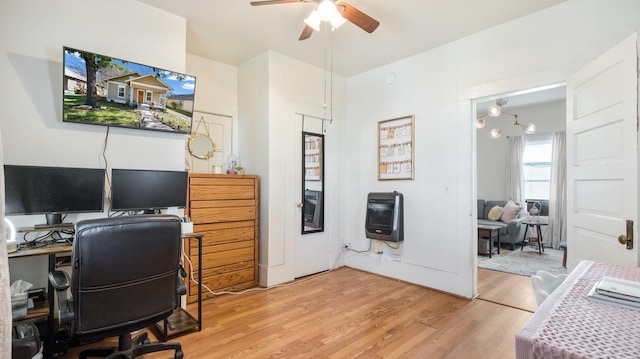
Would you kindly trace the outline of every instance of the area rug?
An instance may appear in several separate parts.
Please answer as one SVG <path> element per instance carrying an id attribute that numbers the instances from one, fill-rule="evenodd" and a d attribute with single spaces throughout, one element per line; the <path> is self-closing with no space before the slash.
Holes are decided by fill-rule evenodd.
<path id="1" fill-rule="evenodd" d="M 562 265 L 563 251 L 546 248 L 544 252 L 540 255 L 537 250 L 526 248 L 522 251 L 519 248 L 513 251 L 501 249 L 501 255 L 495 254 L 490 258 L 485 255 L 478 255 L 477 265 L 480 268 L 510 273 L 528 276 L 535 275 L 537 271 L 543 270 L 553 274 L 566 274 L 567 270 Z"/>

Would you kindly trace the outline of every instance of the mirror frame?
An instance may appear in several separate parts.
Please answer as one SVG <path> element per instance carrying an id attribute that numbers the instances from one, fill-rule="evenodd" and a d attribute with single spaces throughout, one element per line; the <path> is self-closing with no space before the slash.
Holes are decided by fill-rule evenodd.
<path id="1" fill-rule="evenodd" d="M 324 215 L 325 203 L 324 168 L 324 150 L 325 136 L 322 134 L 302 131 L 302 183 L 301 202 L 302 206 L 301 217 L 301 234 L 324 232 Z M 318 227 L 313 227 L 305 226 L 305 217 L 304 213 L 305 197 L 307 189 L 307 181 L 320 181 L 319 196 L 318 201 L 320 205 L 318 223 Z M 306 158 L 309 153 L 317 149 L 307 149 L 307 137 L 318 137 L 320 145 L 318 149 L 319 175 L 318 179 L 307 179 L 307 163 Z M 313 190 L 318 190 L 317 185 Z"/>
<path id="2" fill-rule="evenodd" d="M 195 157 L 200 159 L 204 159 L 206 160 L 210 158 L 214 155 L 216 147 L 212 139 L 208 136 L 204 134 L 194 134 L 189 137 L 187 146 L 190 154 Z M 195 151 L 192 144 L 197 138 L 204 138 L 208 139 L 211 145 L 211 149 L 205 153 L 201 154 Z"/>

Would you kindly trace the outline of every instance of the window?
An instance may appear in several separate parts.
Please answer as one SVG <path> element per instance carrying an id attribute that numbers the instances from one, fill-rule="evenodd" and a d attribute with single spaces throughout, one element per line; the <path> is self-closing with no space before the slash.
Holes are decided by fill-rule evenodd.
<path id="1" fill-rule="evenodd" d="M 525 198 L 545 199 L 549 199 L 550 193 L 551 162 L 552 156 L 552 143 L 550 139 L 542 140 L 529 140 L 526 142 L 523 157 L 524 185 L 524 194 Z"/>
<path id="2" fill-rule="evenodd" d="M 116 95 L 120 98 L 124 98 L 125 96 L 125 86 L 119 85 L 118 88 L 118 95 Z"/>
<path id="3" fill-rule="evenodd" d="M 152 100 L 152 93 L 151 91 L 147 91 L 146 94 L 146 100 L 147 102 L 151 102 Z"/>

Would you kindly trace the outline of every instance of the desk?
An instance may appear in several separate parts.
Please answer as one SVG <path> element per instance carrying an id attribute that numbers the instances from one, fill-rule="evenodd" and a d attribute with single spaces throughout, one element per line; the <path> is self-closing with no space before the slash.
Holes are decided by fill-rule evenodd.
<path id="1" fill-rule="evenodd" d="M 544 245 L 542 235 L 541 226 L 548 225 L 548 223 L 536 221 L 525 221 L 521 223 L 526 226 L 525 229 L 521 247 L 521 252 L 527 242 L 532 243 L 529 241 L 527 241 L 527 235 L 529 227 L 534 227 L 537 232 L 537 240 L 539 255 L 544 251 Z"/>
<path id="2" fill-rule="evenodd" d="M 516 336 L 516 358 L 570 358 L 574 359 L 587 358 L 640 358 L 640 342 L 637 338 L 637 334 L 640 330 L 640 312 L 606 304 L 589 301 L 586 295 L 603 276 L 608 276 L 636 281 L 640 281 L 640 268 L 587 261 L 582 261 L 567 278 L 541 305 L 530 320 Z"/>
<path id="3" fill-rule="evenodd" d="M 22 246 L 18 251 L 7 254 L 9 259 L 46 255 L 48 256 L 48 271 L 50 272 L 56 269 L 56 256 L 63 256 L 70 257 L 72 250 L 72 243 L 68 242 L 51 242 L 47 244 L 42 244 L 42 242 L 36 242 L 39 244 L 32 246 Z M 49 313 L 53 313 L 54 297 L 54 291 L 48 289 L 47 294 L 48 303 L 35 308 L 29 311 L 26 318 L 20 320 L 49 316 L 49 328 L 52 329 L 53 321 L 53 317 Z M 61 227 L 45 228 L 38 229 L 33 227 L 25 228 L 18 228 L 16 232 L 31 232 L 54 231 L 66 231 L 74 227 L 62 226 Z"/>
<path id="4" fill-rule="evenodd" d="M 27 317 L 16 320 L 18 321 L 27 320 L 46 319 L 48 333 L 41 333 L 45 338 L 44 342 L 46 358 L 53 356 L 53 352 L 58 352 L 55 348 L 56 337 L 55 332 L 55 321 L 54 316 L 55 310 L 54 306 L 55 304 L 54 299 L 55 291 L 48 284 L 47 295 L 47 301 L 40 305 L 28 310 Z M 48 256 L 48 271 L 50 272 L 56 269 L 57 261 L 57 256 L 66 257 L 70 257 L 72 252 L 72 244 L 68 242 L 58 243 L 54 242 L 46 245 L 34 246 L 27 246 L 20 248 L 18 251 L 7 254 L 9 259 L 44 255 Z M 37 230 L 39 231 L 47 231 L 50 229 Z"/>
<path id="5" fill-rule="evenodd" d="M 48 270 L 53 271 L 56 267 L 56 256 L 70 256 L 72 251 L 72 244 L 67 242 L 68 243 L 55 243 L 39 246 L 29 247 L 29 246 L 20 248 L 19 250 L 8 254 L 9 259 L 44 255 L 48 255 Z M 53 313 L 53 302 L 54 292 L 48 289 L 48 303 L 45 303 L 44 306 L 39 306 L 30 310 L 29 311 L 26 318 L 21 318 L 20 320 L 30 319 L 47 316 L 51 313 Z M 51 322 L 54 318 L 50 318 Z"/>

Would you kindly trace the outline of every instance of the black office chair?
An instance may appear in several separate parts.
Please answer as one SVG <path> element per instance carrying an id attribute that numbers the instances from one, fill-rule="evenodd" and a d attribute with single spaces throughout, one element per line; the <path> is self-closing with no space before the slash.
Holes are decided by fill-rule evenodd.
<path id="1" fill-rule="evenodd" d="M 59 307 L 59 323 L 68 325 L 70 335 L 80 343 L 87 343 L 114 336 L 119 336 L 118 348 L 94 348 L 83 351 L 79 357 L 134 358 L 138 355 L 165 350 L 175 350 L 175 359 L 184 358 L 180 343 L 150 343 L 146 331 L 132 338 L 131 332 L 147 327 L 168 317 L 179 304 L 184 285 L 180 272 L 181 232 L 179 217 L 170 215 L 142 215 L 137 216 L 98 219 L 81 221 L 76 224 L 76 235 L 73 243 L 71 280 L 65 272 L 57 271 L 50 273 L 50 280 L 58 295 Z M 67 295 L 70 286 L 71 298 Z"/>

